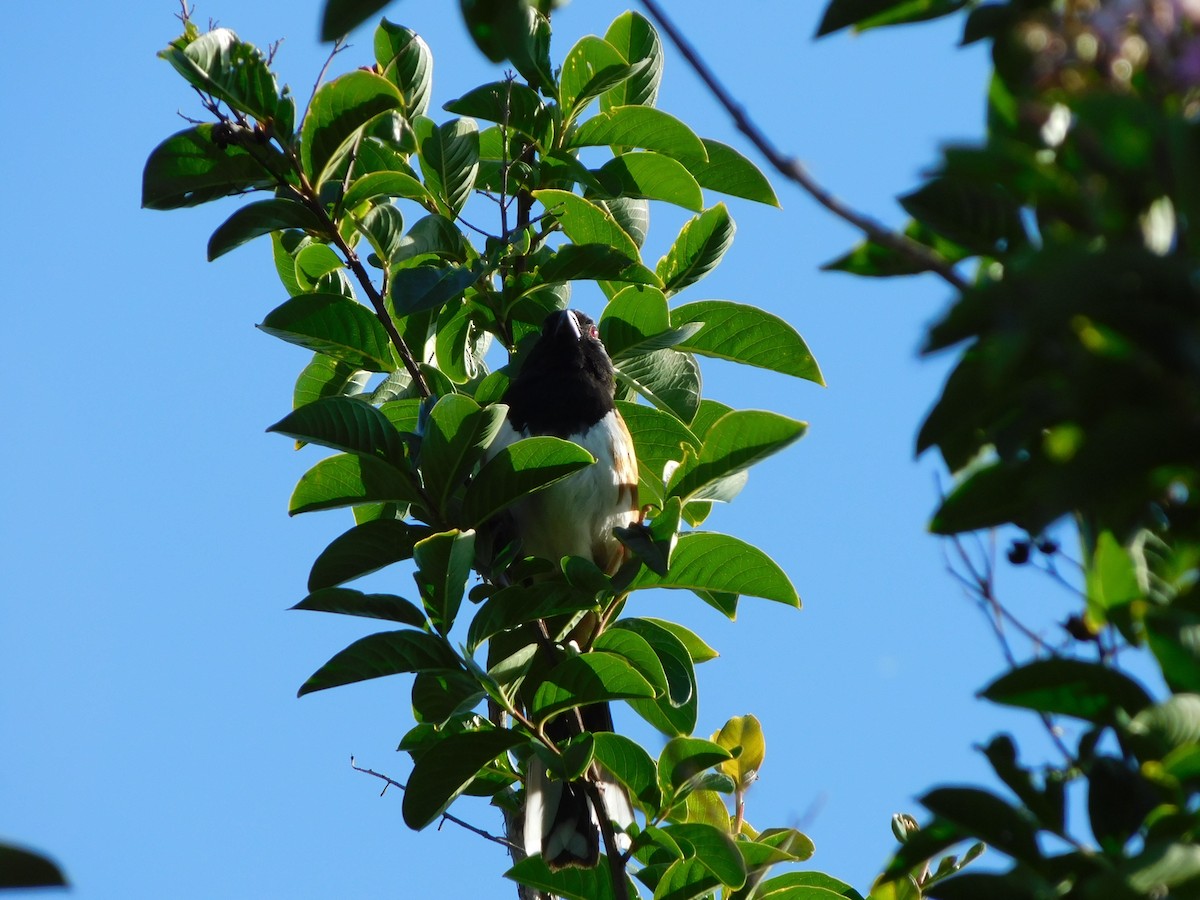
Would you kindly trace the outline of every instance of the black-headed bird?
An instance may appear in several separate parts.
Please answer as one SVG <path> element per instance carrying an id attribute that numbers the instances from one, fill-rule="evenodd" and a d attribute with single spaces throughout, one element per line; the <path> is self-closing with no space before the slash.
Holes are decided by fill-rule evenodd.
<path id="1" fill-rule="evenodd" d="M 567 555 L 589 559 L 606 574 L 614 574 L 626 557 L 626 549 L 613 534 L 614 527 L 626 527 L 639 520 L 637 462 L 630 432 L 615 406 L 615 370 L 592 319 L 575 309 L 551 313 L 502 400 L 509 406 L 506 420 L 489 452 L 493 453 L 521 438 L 550 435 L 572 441 L 591 453 L 596 463 L 528 497 L 510 509 L 510 524 L 523 554 L 557 562 Z M 605 809 L 600 814 L 594 809 L 585 784 L 550 779 L 543 765 L 533 756 L 527 772 L 524 841 L 527 854 L 540 853 L 550 868 L 596 865 L 600 848 L 599 815 L 605 815 L 623 829 L 633 822 L 633 810 L 625 790 L 597 765 L 586 775 L 596 787 Z M 567 712 L 548 723 L 546 732 L 557 741 L 585 729 L 592 732 L 614 730 L 608 704 L 595 704 Z M 589 615 L 572 636 L 594 637 L 597 617 Z"/>

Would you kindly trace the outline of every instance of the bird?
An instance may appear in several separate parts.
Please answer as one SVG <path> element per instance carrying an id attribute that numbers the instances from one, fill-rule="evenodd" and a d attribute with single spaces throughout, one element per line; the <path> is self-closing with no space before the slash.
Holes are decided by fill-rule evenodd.
<path id="1" fill-rule="evenodd" d="M 608 575 L 615 574 L 629 554 L 613 531 L 639 522 L 637 461 L 632 437 L 615 404 L 615 368 L 600 339 L 596 323 L 581 311 L 570 309 L 549 313 L 538 336 L 501 400 L 509 407 L 488 456 L 520 439 L 535 436 L 553 436 L 572 441 L 588 451 L 597 462 L 546 488 L 524 498 L 509 509 L 507 526 L 525 554 L 558 563 L 565 555 L 587 558 Z M 535 755 L 527 765 L 524 843 L 527 854 L 540 854 L 551 869 L 595 866 L 600 850 L 599 816 L 604 814 L 623 829 L 633 822 L 633 809 L 625 789 L 598 765 L 588 774 L 606 809 L 597 814 L 585 783 L 553 780 Z M 613 731 L 611 711 L 606 703 L 582 707 L 551 720 L 546 729 L 552 740 L 562 740 L 582 731 Z M 597 619 L 590 613 L 571 633 L 578 642 L 594 637 Z"/>

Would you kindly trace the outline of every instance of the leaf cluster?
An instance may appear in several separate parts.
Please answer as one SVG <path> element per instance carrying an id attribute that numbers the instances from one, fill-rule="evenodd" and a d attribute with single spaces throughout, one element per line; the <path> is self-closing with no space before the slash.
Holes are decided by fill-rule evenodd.
<path id="1" fill-rule="evenodd" d="M 717 655 L 699 636 L 674 622 L 625 612 L 649 589 L 685 590 L 732 619 L 743 595 L 800 607 L 790 579 L 765 553 L 735 537 L 697 529 L 716 503 L 734 499 L 752 465 L 803 437 L 806 424 L 763 410 L 735 410 L 702 396 L 699 357 L 719 358 L 821 384 L 821 372 L 801 337 L 781 319 L 743 303 L 717 299 L 677 300 L 719 264 L 735 236 L 730 210 L 710 192 L 775 205 L 775 194 L 755 165 L 728 146 L 704 138 L 654 105 L 662 72 L 662 44 L 647 19 L 625 12 L 602 36 L 583 37 L 551 68 L 548 13 L 527 4 L 462 4 L 474 38 L 493 59 L 507 58 L 522 76 L 481 86 L 444 105 L 448 120 L 430 113 L 433 54 L 417 33 L 384 19 L 374 33 L 374 63 L 321 84 L 302 116 L 262 53 L 226 28 L 201 34 L 191 23 L 161 54 L 198 93 L 212 121 L 191 125 L 153 149 L 143 172 L 143 205 L 168 210 L 258 191 L 267 195 L 238 207 L 209 239 L 210 260 L 265 237 L 287 299 L 265 314 L 260 329 L 311 353 L 295 383 L 292 410 L 267 430 L 332 451 L 301 476 L 289 503 L 290 514 L 349 508 L 356 523 L 318 555 L 297 608 L 388 622 L 333 656 L 301 685 L 302 694 L 389 675 L 410 674 L 414 724 L 399 745 L 414 761 L 403 802 L 404 819 L 415 830 L 433 823 L 463 794 L 483 796 L 508 812 L 519 808 L 525 765 L 536 755 L 555 778 L 576 779 L 600 766 L 625 786 L 640 814 L 621 862 L 658 897 L 789 895 L 791 882 L 765 879 L 771 865 L 807 859 L 812 844 L 792 828 L 757 832 L 745 822 L 743 802 L 766 747 L 756 721 L 736 719 L 711 740 L 694 737 L 698 705 L 695 666 Z M 605 299 L 598 327 L 618 373 L 618 406 L 633 436 L 645 521 L 619 532 L 630 561 L 611 576 L 584 559 L 526 559 L 502 528 L 506 510 L 595 463 L 583 448 L 555 437 L 535 437 L 489 451 L 505 416 L 504 391 L 548 313 L 568 307 L 573 283 L 596 282 Z M 622 701 L 668 739 L 657 758 L 619 733 L 578 731 L 563 739 L 549 725 L 579 707 Z M 608 869 L 553 871 L 536 856 L 516 863 L 510 878 L 565 897 L 623 896 Z M 653 203 L 677 205 L 693 214 L 657 262 L 641 256 Z M 367 594 L 350 583 L 401 562 L 414 569 L 411 589 Z M 325 27 L 343 31 L 379 4 L 330 4 Z M 499 227 L 473 224 L 482 207 Z M 581 620 L 606 626 L 579 632 Z"/>

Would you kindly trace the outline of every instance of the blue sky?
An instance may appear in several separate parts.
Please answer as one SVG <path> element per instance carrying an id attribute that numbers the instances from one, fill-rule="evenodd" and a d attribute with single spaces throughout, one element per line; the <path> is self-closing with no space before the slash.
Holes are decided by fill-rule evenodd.
<path id="1" fill-rule="evenodd" d="M 372 629 L 366 622 L 285 610 L 302 597 L 310 560 L 350 523 L 346 512 L 287 519 L 290 488 L 317 456 L 263 430 L 289 409 L 292 381 L 307 356 L 252 327 L 285 298 L 261 241 L 208 265 L 204 243 L 237 201 L 166 214 L 138 209 L 144 157 L 199 106 L 157 51 L 179 31 L 170 1 L 103 7 L 69 0 L 16 6 L 6 14 L 10 46 L 0 58 L 3 169 L 7 200 L 7 393 L 0 490 L 0 836 L 46 850 L 60 861 L 81 898 L 516 896 L 497 881 L 507 862 L 502 850 L 452 826 L 414 834 L 402 824 L 399 795 L 349 768 L 349 757 L 403 780 L 408 762 L 394 748 L 410 723 L 407 679 L 384 679 L 296 699 L 296 687 L 334 652 Z M 1034 753 L 1046 744 L 1029 719 L 987 707 L 972 696 L 1004 666 L 987 625 L 944 571 L 943 548 L 923 527 L 935 500 L 935 459 L 912 460 L 914 429 L 936 395 L 948 360 L 917 361 L 920 330 L 946 303 L 949 291 L 932 277 L 875 283 L 817 270 L 858 238 L 789 185 L 776 180 L 783 211 L 731 200 L 739 234 L 722 267 L 679 299 L 721 298 L 760 305 L 790 320 L 817 354 L 828 388 L 704 360 L 705 394 L 735 406 L 763 406 L 811 422 L 807 438 L 755 470 L 743 495 L 708 524 L 763 547 L 789 572 L 804 601 L 803 611 L 746 599 L 733 626 L 689 596 L 668 592 L 639 601 L 638 613 L 684 620 L 723 654 L 701 668 L 701 735 L 735 714 L 756 713 L 767 731 L 767 760 L 747 806 L 753 824 L 801 826 L 818 845 L 811 865 L 865 888 L 893 847 L 888 818 L 933 784 L 986 781 L 986 764 L 972 746 L 1004 728 L 1027 736 Z M 986 57 L 982 48 L 956 49 L 958 22 L 812 41 L 821 6 L 768 0 L 674 0 L 666 6 L 771 137 L 846 201 L 897 226 L 904 221 L 892 198 L 914 187 L 943 141 L 973 139 L 982 131 Z M 283 36 L 277 67 L 303 100 L 328 50 L 317 43 L 317 0 L 217 2 L 196 9 L 261 46 Z M 434 109 L 496 75 L 466 40 L 455 3 L 395 2 L 388 16 L 421 32 L 435 52 Z M 702 133 L 753 154 L 672 50 L 659 103 Z M 1067 598 L 1026 573 L 1001 572 L 1000 594 L 1047 633 Z M 601 32 L 629 3 L 577 0 L 556 14 L 555 60 L 582 34 Z M 664 213 L 653 219 L 647 258 L 657 259 L 681 220 Z M 370 61 L 370 31 L 359 31 L 333 73 Z M 454 810 L 480 826 L 498 829 L 498 817 L 480 802 Z M 412 583 L 403 568 L 372 581 L 404 594 Z M 578 294 L 575 304 L 598 315 L 599 295 Z"/>

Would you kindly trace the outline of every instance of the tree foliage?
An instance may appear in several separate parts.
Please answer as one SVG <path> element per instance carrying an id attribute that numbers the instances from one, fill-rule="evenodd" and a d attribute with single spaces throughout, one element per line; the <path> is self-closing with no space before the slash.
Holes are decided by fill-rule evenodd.
<path id="1" fill-rule="evenodd" d="M 508 877 L 531 889 L 567 897 L 637 896 L 629 876 L 659 897 L 764 896 L 771 866 L 808 858 L 812 843 L 794 829 L 755 830 L 746 820 L 744 798 L 765 753 L 757 720 L 737 717 L 710 740 L 694 735 L 698 703 L 695 667 L 717 653 L 683 625 L 646 616 L 638 594 L 653 587 L 688 592 L 732 618 L 742 597 L 801 605 L 790 579 L 766 554 L 733 536 L 699 530 L 714 504 L 735 498 L 751 466 L 802 438 L 806 425 L 767 411 L 731 409 L 702 397 L 699 357 L 717 357 L 821 384 L 819 367 L 796 331 L 775 316 L 739 302 L 696 298 L 696 287 L 720 263 L 736 232 L 731 209 L 712 195 L 777 204 L 767 178 L 735 149 L 706 139 L 654 104 L 663 67 L 662 43 L 646 18 L 626 12 L 607 29 L 552 57 L 548 15 L 523 4 L 465 4 L 463 10 L 479 45 L 493 59 L 507 58 L 522 76 L 479 86 L 445 105 L 446 118 L 429 109 L 433 54 L 417 34 L 385 19 L 375 31 L 373 64 L 322 83 L 303 112 L 276 79 L 269 58 L 226 28 L 201 33 L 192 23 L 161 54 L 198 93 L 211 121 L 190 126 L 153 149 L 144 169 L 143 204 L 168 210 L 254 192 L 212 235 L 209 259 L 267 238 L 286 298 L 262 317 L 261 330 L 310 352 L 296 381 L 293 408 L 268 430 L 333 451 L 300 477 L 288 512 L 351 508 L 355 524 L 318 555 L 297 608 L 381 620 L 389 625 L 335 654 L 302 684 L 301 694 L 384 676 L 410 674 L 414 722 L 400 743 L 414 763 L 404 794 L 403 819 L 415 830 L 439 821 L 461 794 L 486 797 L 511 816 L 520 808 L 526 761 L 537 755 L 557 778 L 577 778 L 596 761 L 625 785 L 639 814 L 627 853 L 607 845 L 607 866 L 557 871 L 517 850 Z M 631 560 L 611 576 L 584 558 L 512 560 L 493 544 L 491 522 L 512 504 L 593 464 L 592 455 L 566 440 L 537 436 L 485 455 L 506 414 L 500 399 L 547 314 L 566 308 L 579 282 L 594 282 L 606 300 L 598 326 L 618 372 L 618 403 L 634 438 L 645 521 L 620 531 Z M 555 740 L 544 727 L 551 718 L 584 705 L 622 701 L 664 735 L 666 747 L 655 755 L 623 735 L 603 732 Z M 553 666 L 533 665 L 537 621 L 560 640 L 583 612 L 608 626 L 582 648 L 563 647 Z M 671 204 L 692 213 L 661 260 L 644 260 L 641 250 L 654 204 Z M 365 593 L 349 583 L 401 562 L 414 569 L 413 593 Z M 331 5 L 325 27 L 340 30 L 378 9 L 378 3 Z"/>

